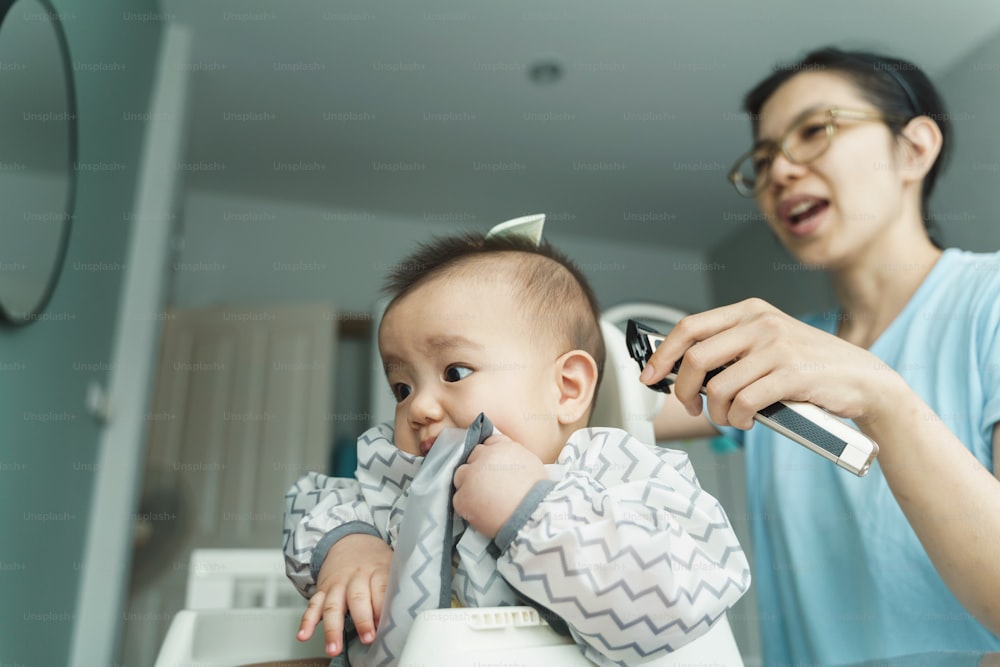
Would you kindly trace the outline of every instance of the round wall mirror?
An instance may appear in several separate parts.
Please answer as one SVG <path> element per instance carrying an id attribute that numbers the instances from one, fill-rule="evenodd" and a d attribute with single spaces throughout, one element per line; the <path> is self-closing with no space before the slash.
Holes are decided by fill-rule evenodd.
<path id="1" fill-rule="evenodd" d="M 20 325 L 35 321 L 51 296 L 63 264 L 71 222 L 75 189 L 76 145 L 76 115 L 72 71 L 66 40 L 58 14 L 48 0 L 0 0 L 0 320 L 13 325 Z"/>

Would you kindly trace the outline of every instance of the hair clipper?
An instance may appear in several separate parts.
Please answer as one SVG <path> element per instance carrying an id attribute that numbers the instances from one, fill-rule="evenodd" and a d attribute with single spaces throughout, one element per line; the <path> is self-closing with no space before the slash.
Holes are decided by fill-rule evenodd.
<path id="1" fill-rule="evenodd" d="M 785 401 L 778 401 L 762 409 L 753 416 L 756 421 L 787 437 L 860 477 L 866 474 L 878 453 L 878 444 L 834 415 L 819 407 L 809 403 Z M 641 371 L 665 336 L 642 323 L 630 319 L 627 324 L 626 337 L 630 355 L 636 360 Z M 668 394 L 682 362 L 682 358 L 665 378 L 649 387 Z M 703 395 L 705 385 L 725 367 L 721 367 L 706 374 L 702 387 Z"/>

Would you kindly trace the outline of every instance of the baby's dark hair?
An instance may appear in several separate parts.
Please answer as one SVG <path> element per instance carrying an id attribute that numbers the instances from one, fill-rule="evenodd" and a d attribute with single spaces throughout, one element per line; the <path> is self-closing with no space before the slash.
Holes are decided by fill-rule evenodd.
<path id="1" fill-rule="evenodd" d="M 928 206 L 938 175 L 946 161 L 953 139 L 950 118 L 942 98 L 932 82 L 920 68 L 909 61 L 871 52 L 824 47 L 811 52 L 795 63 L 776 66 L 773 72 L 747 93 L 744 99 L 744 110 L 750 114 L 755 132 L 761 108 L 780 86 L 800 72 L 811 71 L 825 71 L 845 76 L 864 98 L 889 117 L 887 124 L 894 135 L 899 136 L 907 121 L 918 116 L 927 116 L 936 122 L 942 134 L 942 149 L 936 160 L 924 178 L 921 194 L 921 207 L 928 234 L 933 242 L 937 245 Z"/>
<path id="2" fill-rule="evenodd" d="M 539 323 L 539 334 L 555 337 L 568 349 L 578 349 L 588 352 L 597 363 L 599 388 L 606 356 L 600 325 L 600 311 L 596 297 L 585 276 L 568 257 L 544 241 L 537 245 L 528 238 L 511 236 L 486 238 L 482 233 L 466 233 L 459 235 L 439 237 L 420 245 L 417 250 L 395 266 L 387 277 L 383 291 L 391 297 L 387 309 L 419 286 L 431 280 L 466 273 L 473 265 L 498 260 L 511 260 L 508 271 L 492 276 L 484 266 L 484 277 L 489 280 L 504 280 L 526 310 L 528 321 Z"/>

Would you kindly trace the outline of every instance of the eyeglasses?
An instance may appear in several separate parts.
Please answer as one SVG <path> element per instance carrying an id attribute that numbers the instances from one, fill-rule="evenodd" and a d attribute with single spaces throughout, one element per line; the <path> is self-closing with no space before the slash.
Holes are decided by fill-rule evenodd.
<path id="1" fill-rule="evenodd" d="M 769 183 L 771 166 L 775 157 L 779 151 L 792 163 L 801 165 L 809 163 L 821 156 L 830 146 L 839 128 L 838 119 L 892 123 L 901 123 L 905 121 L 903 117 L 886 115 L 875 111 L 852 110 L 837 108 L 829 108 L 818 110 L 808 110 L 797 118 L 778 141 L 760 141 L 750 151 L 739 158 L 727 176 L 741 196 L 753 197 Z"/>

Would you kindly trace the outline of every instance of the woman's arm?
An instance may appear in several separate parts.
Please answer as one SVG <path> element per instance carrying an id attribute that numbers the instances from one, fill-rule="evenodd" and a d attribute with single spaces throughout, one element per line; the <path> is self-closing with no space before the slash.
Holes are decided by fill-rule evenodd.
<path id="1" fill-rule="evenodd" d="M 890 488 L 943 580 L 961 603 L 989 630 L 1000 635 L 1000 522 L 1000 480 L 984 467 L 899 375 L 866 350 L 788 316 L 760 299 L 752 299 L 684 318 L 669 334 L 646 366 L 657 369 L 642 378 L 648 384 L 658 381 L 683 354 L 684 360 L 674 386 L 679 401 L 694 415 L 703 408 L 698 389 L 708 370 L 731 364 L 709 382 L 707 406 L 714 423 L 750 428 L 754 412 L 777 400 L 807 401 L 853 421 L 880 445 L 879 464 Z M 998 442 L 994 429 L 994 450 Z"/>
<path id="2" fill-rule="evenodd" d="M 663 442 L 699 438 L 710 438 L 720 434 L 704 413 L 692 417 L 672 393 L 665 396 L 662 408 L 654 419 L 654 430 L 657 442 Z"/>
<path id="3" fill-rule="evenodd" d="M 861 428 L 880 444 L 880 466 L 893 494 L 942 578 L 963 606 L 992 633 L 1000 634 L 1000 529 L 1000 479 L 984 467 L 932 411 L 906 387 L 897 408 L 882 418 Z M 994 425 L 993 436 L 994 462 L 1000 460 L 1000 428 Z"/>

